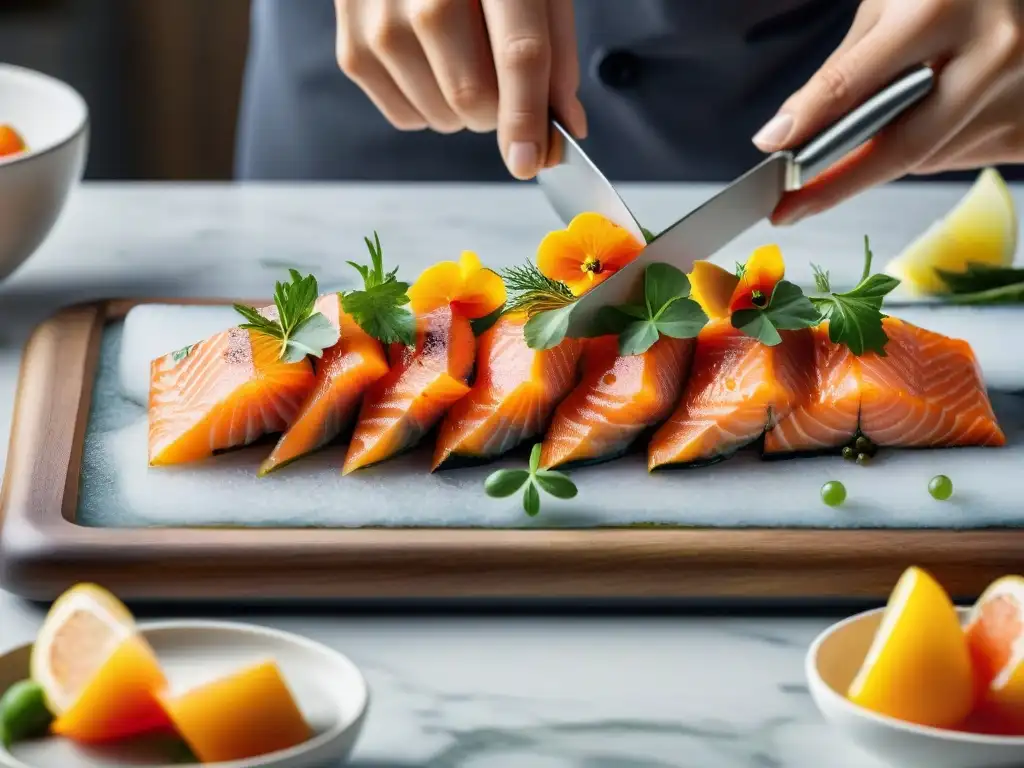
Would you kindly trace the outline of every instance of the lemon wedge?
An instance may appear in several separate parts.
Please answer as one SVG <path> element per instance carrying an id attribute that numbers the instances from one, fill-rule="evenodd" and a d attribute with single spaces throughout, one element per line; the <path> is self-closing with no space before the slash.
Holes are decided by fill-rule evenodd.
<path id="1" fill-rule="evenodd" d="M 995 168 L 987 168 L 981 172 L 973 185 L 953 210 L 934 224 L 886 265 L 885 272 L 901 281 L 901 287 L 910 293 L 920 295 L 948 293 L 948 288 L 935 271 L 964 272 L 969 263 L 998 267 L 1012 265 L 1016 249 L 1018 226 L 1013 198 L 1005 181 Z"/>

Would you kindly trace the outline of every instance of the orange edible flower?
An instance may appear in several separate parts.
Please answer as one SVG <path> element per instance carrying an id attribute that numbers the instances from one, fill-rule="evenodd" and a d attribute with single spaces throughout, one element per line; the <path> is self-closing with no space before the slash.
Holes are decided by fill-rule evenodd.
<path id="1" fill-rule="evenodd" d="M 634 259 L 645 246 L 628 231 L 596 213 L 583 213 L 573 218 L 567 229 L 551 232 L 540 243 L 537 253 L 537 267 L 546 277 L 565 283 L 574 295 L 579 296 L 606 279 Z"/>
<path id="2" fill-rule="evenodd" d="M 729 303 L 729 313 L 745 309 L 764 309 L 768 304 L 776 285 L 784 276 L 784 263 L 781 251 L 777 245 L 766 245 L 755 250 L 748 259 L 744 267 L 743 273 L 733 293 Z"/>
<path id="3" fill-rule="evenodd" d="M 25 151 L 27 147 L 23 139 L 13 127 L 5 124 L 0 124 L 0 158 L 20 153 Z"/>
<path id="4" fill-rule="evenodd" d="M 507 296 L 504 283 L 498 274 L 484 267 L 475 253 L 465 250 L 458 261 L 443 261 L 426 269 L 408 291 L 411 308 L 418 315 L 424 315 L 447 304 L 453 312 L 471 320 L 485 317 L 499 308 L 505 303 Z"/>

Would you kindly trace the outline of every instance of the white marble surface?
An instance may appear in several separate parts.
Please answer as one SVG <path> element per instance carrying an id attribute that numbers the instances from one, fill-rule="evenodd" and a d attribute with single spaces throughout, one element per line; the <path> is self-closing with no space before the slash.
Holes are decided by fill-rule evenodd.
<path id="1" fill-rule="evenodd" d="M 796 614 L 774 618 L 686 616 L 475 617 L 347 615 L 340 612 L 256 616 L 258 621 L 301 632 L 345 650 L 365 671 L 373 691 L 371 714 L 353 764 L 362 768 L 563 768 L 773 768 L 872 768 L 876 763 L 838 741 L 815 712 L 804 685 L 802 663 L 805 647 L 829 620 Z M 0 288 L 0 400 L 0 430 L 8 430 L 21 345 L 34 323 L 70 301 L 117 295 L 227 295 L 259 297 L 285 263 L 309 268 L 340 288 L 349 277 L 343 260 L 360 254 L 360 236 L 378 228 L 387 252 L 411 268 L 473 247 L 489 261 L 510 262 L 528 257 L 540 236 L 556 222 L 534 188 L 388 187 L 363 186 L 260 188 L 91 186 L 77 193 L 53 237 L 26 267 Z M 870 233 L 879 259 L 893 254 L 954 202 L 964 187 L 914 187 L 877 190 L 835 212 L 790 230 L 751 232 L 722 256 L 726 262 L 742 258 L 751 246 L 769 237 L 781 243 L 797 279 L 806 279 L 806 261 L 823 262 L 843 283 L 854 280 L 860 268 L 859 237 Z M 708 187 L 624 187 L 624 194 L 649 229 L 663 226 L 708 194 Z M 31 640 L 42 614 L 40 609 L 0 594 L 0 648 Z M 1024 189 L 1016 189 L 1017 204 L 1024 210 Z M 240 617 L 229 605 L 218 615 Z"/>

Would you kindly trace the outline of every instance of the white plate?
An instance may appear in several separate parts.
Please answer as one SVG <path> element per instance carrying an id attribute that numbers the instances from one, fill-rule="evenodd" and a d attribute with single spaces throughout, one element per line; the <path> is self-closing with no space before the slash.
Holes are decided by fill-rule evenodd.
<path id="1" fill-rule="evenodd" d="M 849 701 L 844 694 L 858 671 L 876 633 L 884 607 L 853 616 L 829 627 L 812 643 L 806 658 L 805 670 L 812 697 L 825 719 L 850 741 L 889 765 L 900 768 L 1016 768 L 1024 765 L 1024 737 L 991 736 L 919 726 L 869 711 Z M 969 609 L 958 608 L 961 620 L 965 620 Z"/>
<path id="2" fill-rule="evenodd" d="M 271 657 L 277 662 L 306 719 L 317 734 L 311 740 L 295 748 L 244 761 L 209 764 L 218 768 L 313 768 L 317 766 L 335 766 L 348 757 L 360 733 L 368 705 L 368 689 L 362 674 L 347 657 L 311 640 L 287 633 L 246 624 L 203 621 L 171 621 L 139 625 L 158 655 L 173 689 L 193 686 Z M 174 758 L 184 752 L 180 741 L 154 737 L 102 748 L 82 747 L 63 739 L 50 738 L 13 744 L 10 753 L 0 748 L 0 764 L 6 768 L 118 768 L 125 766 L 156 768 L 190 765 Z M 30 646 L 24 645 L 0 657 L 0 691 L 28 676 Z"/>

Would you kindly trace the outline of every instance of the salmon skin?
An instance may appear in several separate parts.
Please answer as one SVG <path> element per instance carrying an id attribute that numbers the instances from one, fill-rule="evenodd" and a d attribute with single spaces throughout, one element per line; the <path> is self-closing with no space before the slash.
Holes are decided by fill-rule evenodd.
<path id="1" fill-rule="evenodd" d="M 880 446 L 911 448 L 1005 445 L 1005 436 L 996 421 L 975 356 L 968 343 L 931 332 L 889 316 L 882 321 L 889 340 L 884 357 L 872 352 L 857 358 L 846 347 L 829 342 L 827 324 L 815 329 L 818 383 L 810 398 L 781 420 L 765 438 L 765 454 L 812 452 L 848 444 L 858 433 Z"/>
<path id="2" fill-rule="evenodd" d="M 656 432 L 648 448 L 648 465 L 650 470 L 667 465 L 700 465 L 724 459 L 743 447 L 756 441 L 779 420 L 787 416 L 795 405 L 807 401 L 815 380 L 813 337 L 808 329 L 781 332 L 782 342 L 775 346 L 767 346 L 735 329 L 726 318 L 710 323 L 699 334 L 690 378 L 684 390 L 682 400 L 670 419 Z"/>
<path id="3" fill-rule="evenodd" d="M 558 407 L 543 443 L 541 465 L 546 468 L 587 464 L 610 460 L 623 455 L 644 431 L 659 424 L 668 417 L 677 403 L 689 372 L 695 346 L 694 339 L 679 339 L 663 336 L 647 351 L 639 355 L 620 356 L 617 336 L 606 336 L 587 341 L 583 358 L 583 375 L 580 383 Z"/>
<path id="4" fill-rule="evenodd" d="M 543 433 L 555 407 L 570 391 L 577 381 L 577 368 L 583 343 L 576 339 L 566 339 L 552 349 L 541 351 L 529 349 L 524 336 L 524 328 L 527 318 L 522 312 L 501 316 L 478 340 L 475 380 L 469 393 L 454 405 L 443 421 L 435 448 L 434 470 L 459 458 L 471 463 L 496 458 L 530 438 Z"/>
<path id="5" fill-rule="evenodd" d="M 298 415 L 260 468 L 259 475 L 264 475 L 328 444 L 352 424 L 364 393 L 369 386 L 388 372 L 389 368 L 384 349 L 380 342 L 366 333 L 353 318 L 342 310 L 340 293 L 331 293 L 319 298 L 316 307 L 339 331 L 339 342 L 324 351 L 321 358 L 315 361 L 316 385 L 299 410 Z"/>
<path id="6" fill-rule="evenodd" d="M 284 431 L 292 422 L 315 384 L 313 369 L 307 358 L 293 364 L 280 361 L 281 341 L 256 331 L 233 327 L 184 349 L 159 357 L 151 362 L 148 448 L 150 466 L 172 465 L 208 458 L 217 451 L 247 445 L 263 435 Z"/>
<path id="7" fill-rule="evenodd" d="M 414 446 L 434 427 L 449 408 L 469 391 L 468 380 L 473 370 L 476 341 L 469 321 L 446 305 L 417 318 L 417 336 L 414 348 L 394 343 L 389 350 L 391 370 L 371 385 L 364 398 L 343 467 L 343 474 L 384 461 Z"/>

